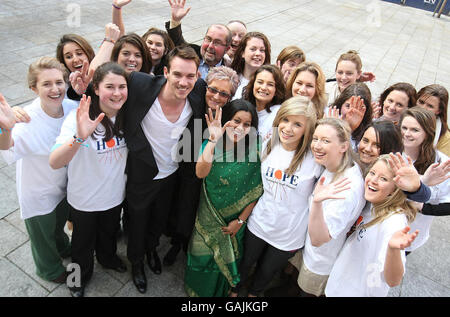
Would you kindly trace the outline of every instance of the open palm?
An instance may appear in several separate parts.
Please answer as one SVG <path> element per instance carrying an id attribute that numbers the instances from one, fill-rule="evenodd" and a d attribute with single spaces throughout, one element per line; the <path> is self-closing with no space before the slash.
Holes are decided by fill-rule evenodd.
<path id="1" fill-rule="evenodd" d="M 89 116 L 89 109 L 91 101 L 90 97 L 86 98 L 84 94 L 81 100 L 80 104 L 77 110 L 77 135 L 79 138 L 86 139 L 93 133 L 98 125 L 104 117 L 106 115 L 102 112 L 95 120 L 91 120 Z"/>
<path id="2" fill-rule="evenodd" d="M 12 129 L 14 126 L 16 122 L 14 111 L 13 111 L 2 94 L 0 94 L 0 128 L 7 129 Z"/>
<path id="3" fill-rule="evenodd" d="M 190 10 L 191 9 L 190 7 L 186 8 L 184 7 L 186 0 L 169 0 L 169 2 L 171 9 L 171 16 L 172 20 L 180 22 L 187 14 Z"/>

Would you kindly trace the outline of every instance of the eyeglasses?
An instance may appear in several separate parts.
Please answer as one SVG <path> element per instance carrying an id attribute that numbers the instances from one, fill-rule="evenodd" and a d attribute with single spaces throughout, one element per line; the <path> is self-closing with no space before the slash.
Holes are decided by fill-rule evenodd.
<path id="1" fill-rule="evenodd" d="M 228 45 L 224 44 L 218 40 L 212 40 L 209 36 L 205 36 L 204 38 L 204 42 L 207 44 L 210 44 L 212 41 L 213 46 L 221 46 L 225 47 Z"/>
<path id="2" fill-rule="evenodd" d="M 231 96 L 232 95 L 228 93 L 223 91 L 220 91 L 215 88 L 208 86 L 207 85 L 207 90 L 211 93 L 213 94 L 217 94 L 218 93 L 221 97 L 226 98 L 230 98 Z"/>

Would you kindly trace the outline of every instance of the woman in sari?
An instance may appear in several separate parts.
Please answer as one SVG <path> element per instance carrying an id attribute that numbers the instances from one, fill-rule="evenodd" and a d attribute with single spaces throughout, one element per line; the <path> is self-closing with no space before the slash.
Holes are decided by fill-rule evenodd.
<path id="1" fill-rule="evenodd" d="M 195 225 L 188 249 L 187 256 L 187 266 L 185 274 L 185 290 L 189 296 L 209 297 L 214 296 L 227 296 L 230 289 L 241 280 L 238 271 L 239 263 L 243 253 L 243 240 L 246 221 L 262 192 L 257 133 L 258 118 L 254 106 L 245 100 L 239 99 L 233 101 L 222 108 L 217 107 L 215 117 L 209 108 L 209 117 L 205 114 L 210 136 L 209 140 L 205 141 L 202 146 L 202 151 L 196 166 L 196 173 L 199 178 L 203 178 L 203 183 Z"/>

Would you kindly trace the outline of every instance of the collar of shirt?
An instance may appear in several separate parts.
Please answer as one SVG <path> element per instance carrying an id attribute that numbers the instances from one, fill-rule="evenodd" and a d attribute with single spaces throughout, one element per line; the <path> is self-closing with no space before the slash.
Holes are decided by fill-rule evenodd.
<path id="1" fill-rule="evenodd" d="M 199 70 L 201 74 L 201 78 L 205 80 L 210 68 L 210 66 L 202 59 L 200 62 L 199 66 Z M 215 67 L 220 66 L 223 64 L 223 58 L 219 63 L 215 65 Z"/>

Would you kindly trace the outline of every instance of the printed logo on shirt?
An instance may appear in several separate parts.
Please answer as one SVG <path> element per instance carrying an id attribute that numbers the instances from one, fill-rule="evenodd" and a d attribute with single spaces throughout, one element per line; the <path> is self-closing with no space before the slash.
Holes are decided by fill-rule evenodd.
<path id="1" fill-rule="evenodd" d="M 298 181 L 299 177 L 295 175 L 290 175 L 279 169 L 276 169 L 269 166 L 266 171 L 265 174 L 266 179 L 270 182 L 272 182 L 286 186 L 290 188 L 296 188 L 298 184 Z"/>
<path id="2" fill-rule="evenodd" d="M 363 218 L 364 217 L 360 216 L 357 221 L 356 225 L 357 235 L 357 239 L 359 242 L 363 238 L 366 231 L 366 228 L 362 227 L 364 224 Z"/>
<path id="3" fill-rule="evenodd" d="M 120 150 L 127 146 L 124 139 L 116 136 L 107 141 L 103 140 L 96 140 L 97 148 L 97 154 L 100 155 L 99 160 L 106 163 L 110 163 L 114 161 L 117 161 L 125 157 L 120 153 Z"/>

